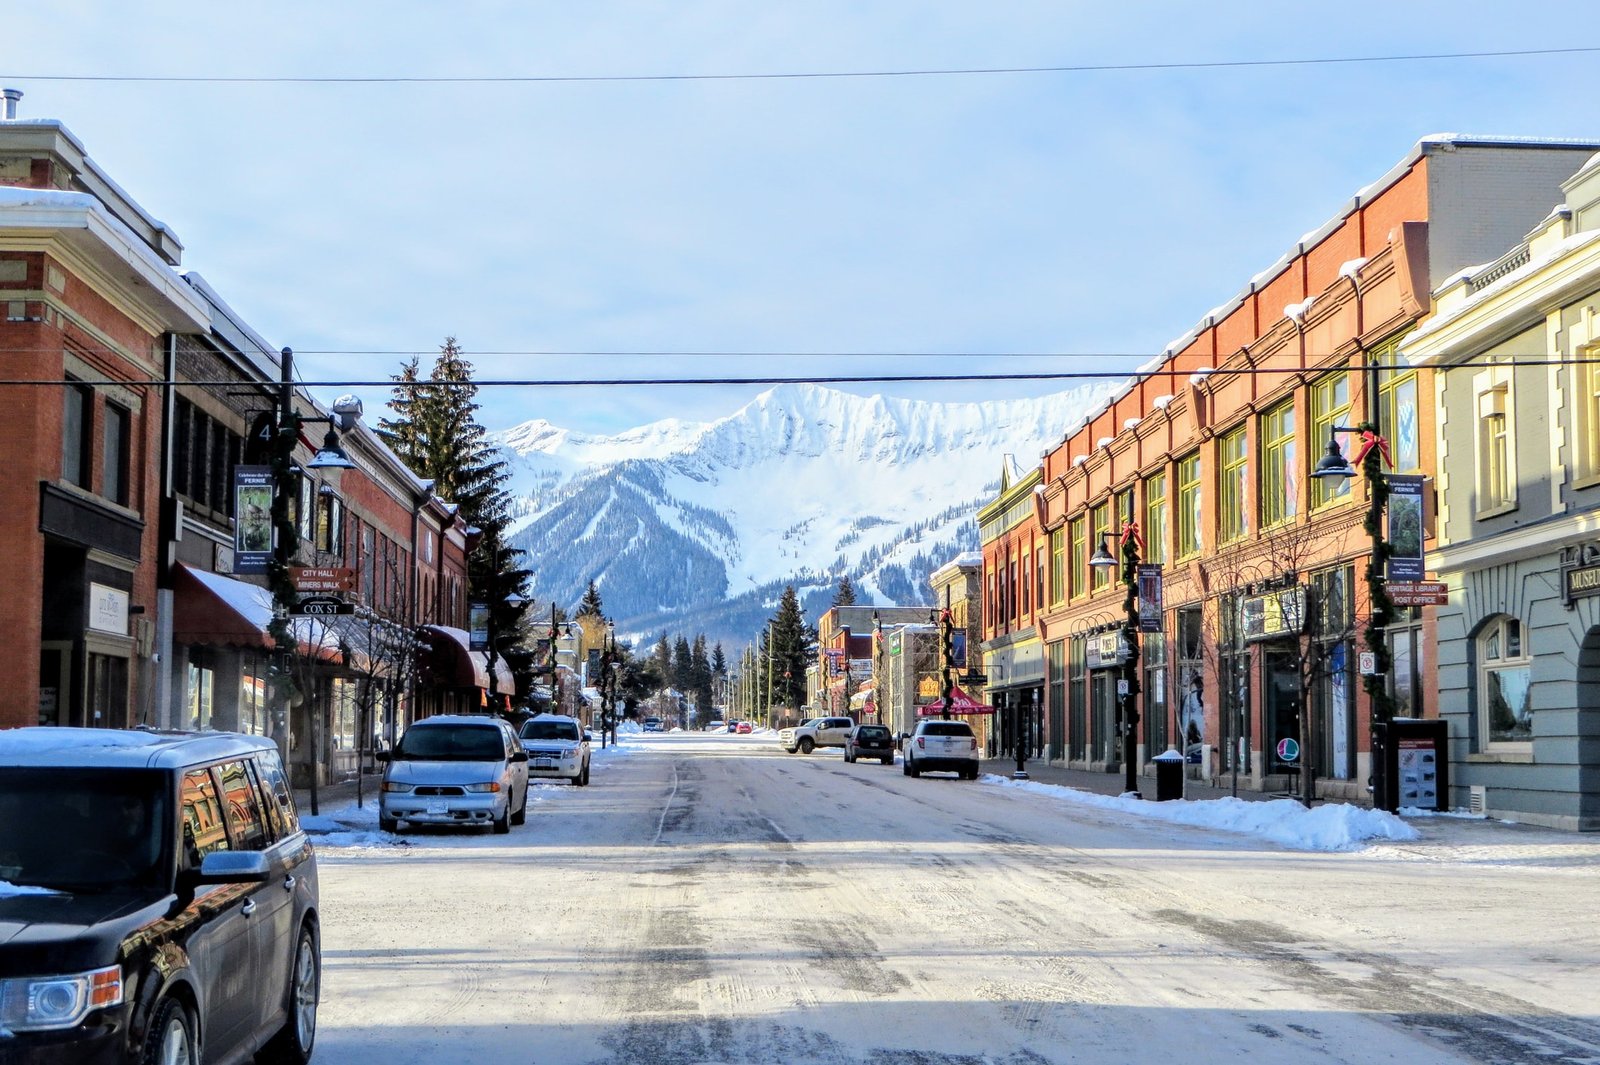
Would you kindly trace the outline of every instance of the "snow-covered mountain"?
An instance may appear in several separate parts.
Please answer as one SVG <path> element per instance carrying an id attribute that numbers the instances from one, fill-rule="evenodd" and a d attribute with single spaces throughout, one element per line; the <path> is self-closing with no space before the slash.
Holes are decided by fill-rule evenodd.
<path id="1" fill-rule="evenodd" d="M 509 465 L 518 518 L 510 542 L 528 551 L 537 599 L 573 606 L 593 578 L 619 630 L 650 640 L 660 633 L 707 634 L 712 641 L 741 645 L 764 625 L 786 584 L 794 584 L 810 617 L 827 604 L 840 577 L 849 574 L 861 602 L 898 605 L 930 602 L 927 575 L 959 553 L 977 549 L 976 511 L 995 496 L 1005 455 L 1014 455 L 1025 470 L 1111 392 L 1113 385 L 1096 385 L 1037 399 L 966 403 L 943 403 L 854 395 L 812 384 L 787 384 L 770 389 L 728 417 L 710 423 L 656 422 L 612 437 L 587 436 L 538 420 L 493 435 Z"/>

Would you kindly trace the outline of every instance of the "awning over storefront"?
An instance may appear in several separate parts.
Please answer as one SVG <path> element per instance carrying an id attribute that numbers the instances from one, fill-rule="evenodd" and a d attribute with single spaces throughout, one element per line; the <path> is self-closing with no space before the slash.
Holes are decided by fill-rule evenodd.
<path id="1" fill-rule="evenodd" d="M 270 650 L 275 646 L 267 630 L 274 614 L 271 595 L 266 588 L 177 562 L 174 568 L 174 643 L 207 646 L 225 645 Z M 338 635 L 313 618 L 294 618 L 291 625 L 300 652 L 332 661 L 342 658 Z"/>
<path id="2" fill-rule="evenodd" d="M 458 688 L 471 687 L 489 689 L 488 653 L 470 650 L 470 636 L 466 630 L 447 626 L 425 625 L 419 630 L 430 646 L 429 665 L 433 683 L 440 686 Z M 497 657 L 495 664 L 495 687 L 499 693 L 508 694 L 515 692 L 515 679 L 503 658 Z"/>

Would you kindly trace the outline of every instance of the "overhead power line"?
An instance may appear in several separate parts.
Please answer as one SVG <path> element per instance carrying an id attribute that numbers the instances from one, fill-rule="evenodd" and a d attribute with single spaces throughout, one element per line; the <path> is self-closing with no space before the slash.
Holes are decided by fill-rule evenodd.
<path id="1" fill-rule="evenodd" d="M 254 75 L 3 74 L 0 78 L 17 81 L 74 82 L 254 84 L 501 84 L 731 81 L 842 79 L 1203 70 L 1444 61 L 1572 55 L 1600 52 L 1600 46 L 1565 47 L 1461 52 L 1418 53 L 1242 60 L 1192 61 L 956 68 L 916 68 L 837 71 L 805 71 L 741 73 L 577 75 Z"/>

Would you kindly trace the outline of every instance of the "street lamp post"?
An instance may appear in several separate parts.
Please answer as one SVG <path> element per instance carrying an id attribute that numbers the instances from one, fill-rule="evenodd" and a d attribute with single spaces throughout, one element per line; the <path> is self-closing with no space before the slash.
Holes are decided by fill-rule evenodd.
<path id="1" fill-rule="evenodd" d="M 1391 550 L 1383 535 L 1383 521 L 1389 498 L 1389 484 L 1381 465 L 1387 458 L 1388 446 L 1374 422 L 1368 421 L 1353 427 L 1332 426 L 1326 453 L 1311 475 L 1338 485 L 1354 475 L 1355 469 L 1338 446 L 1338 435 L 1358 435 L 1363 447 L 1357 458 L 1368 486 L 1369 502 L 1363 526 L 1371 541 L 1366 574 L 1369 597 L 1369 613 L 1364 639 L 1373 660 L 1373 670 L 1363 674 L 1363 685 L 1369 697 L 1370 765 L 1369 781 L 1375 807 L 1389 808 L 1387 772 L 1387 732 L 1394 710 L 1388 682 L 1392 661 L 1385 632 L 1394 608 L 1386 587 L 1386 563 Z"/>
<path id="2" fill-rule="evenodd" d="M 1120 686 L 1121 723 L 1126 793 L 1136 798 L 1140 797 L 1137 782 L 1137 727 L 1139 720 L 1139 659 L 1140 655 L 1138 598 L 1139 544 L 1140 539 L 1137 526 L 1129 521 L 1121 532 L 1122 578 L 1125 589 L 1125 649 Z M 1106 545 L 1112 534 L 1106 532 L 1099 547 L 1089 561 L 1090 566 L 1115 567 L 1118 562 Z"/>

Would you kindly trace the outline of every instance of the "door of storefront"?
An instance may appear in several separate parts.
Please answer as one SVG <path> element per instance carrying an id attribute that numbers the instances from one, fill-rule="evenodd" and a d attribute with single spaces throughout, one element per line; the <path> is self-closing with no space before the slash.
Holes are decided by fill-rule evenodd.
<path id="1" fill-rule="evenodd" d="M 1120 674 L 1112 670 L 1099 670 L 1092 673 L 1091 696 L 1091 718 L 1090 761 L 1105 763 L 1109 768 L 1120 763 L 1117 732 L 1118 710 L 1118 700 L 1116 682 Z"/>
<path id="2" fill-rule="evenodd" d="M 1296 657 L 1291 653 L 1269 651 L 1263 658 L 1265 698 L 1264 711 L 1267 743 L 1265 753 L 1268 774 L 1298 778 L 1304 764 L 1303 731 L 1304 696 Z"/>

